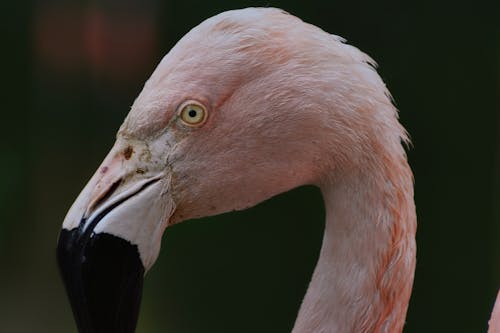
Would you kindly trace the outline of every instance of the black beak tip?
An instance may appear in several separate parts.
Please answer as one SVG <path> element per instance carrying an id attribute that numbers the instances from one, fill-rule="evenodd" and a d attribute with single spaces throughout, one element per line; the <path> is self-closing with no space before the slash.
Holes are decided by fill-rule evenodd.
<path id="1" fill-rule="evenodd" d="M 57 257 L 60 270 L 72 308 L 78 329 L 80 333 L 134 333 L 139 312 L 143 283 L 144 267 L 140 258 L 137 246 L 121 238 L 106 233 L 92 234 L 81 232 L 80 227 L 70 230 L 63 229 L 60 234 L 57 249 Z"/>

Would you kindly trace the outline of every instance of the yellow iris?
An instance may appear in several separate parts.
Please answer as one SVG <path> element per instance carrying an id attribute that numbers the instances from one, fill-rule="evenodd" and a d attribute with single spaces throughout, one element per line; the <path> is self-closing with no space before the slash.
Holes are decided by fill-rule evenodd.
<path id="1" fill-rule="evenodd" d="M 191 101 L 186 103 L 182 107 L 180 114 L 181 119 L 188 125 L 193 126 L 201 125 L 205 121 L 207 114 L 206 110 L 201 104 Z"/>

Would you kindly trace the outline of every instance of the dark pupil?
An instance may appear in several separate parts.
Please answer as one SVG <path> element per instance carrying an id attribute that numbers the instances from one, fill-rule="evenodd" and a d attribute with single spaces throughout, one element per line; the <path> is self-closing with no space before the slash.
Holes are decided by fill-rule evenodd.
<path id="1" fill-rule="evenodd" d="M 197 115 L 197 111 L 192 109 L 188 112 L 188 115 L 193 118 Z"/>

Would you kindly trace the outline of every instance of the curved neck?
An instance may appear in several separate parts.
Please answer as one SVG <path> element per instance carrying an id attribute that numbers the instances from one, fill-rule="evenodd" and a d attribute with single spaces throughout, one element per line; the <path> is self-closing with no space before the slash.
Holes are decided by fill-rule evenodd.
<path id="1" fill-rule="evenodd" d="M 411 171 L 403 159 L 398 159 L 402 162 L 398 165 L 385 165 L 381 171 L 370 175 L 356 174 L 345 177 L 340 181 L 326 183 L 321 186 L 326 208 L 326 224 L 320 256 L 309 287 L 298 314 L 293 333 L 319 332 L 338 333 L 378 333 L 382 332 L 393 333 L 402 331 L 413 280 L 415 261 L 415 240 L 416 222 Z"/>

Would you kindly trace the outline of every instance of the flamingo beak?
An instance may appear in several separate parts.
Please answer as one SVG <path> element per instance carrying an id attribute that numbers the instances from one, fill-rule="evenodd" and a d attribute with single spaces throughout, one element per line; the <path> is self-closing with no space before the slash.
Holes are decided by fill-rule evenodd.
<path id="1" fill-rule="evenodd" d="M 96 173 L 84 189 L 67 214 L 59 237 L 57 249 L 57 259 L 79 332 L 84 333 L 113 332 L 134 333 L 139 312 L 144 274 L 152 265 L 158 256 L 162 234 L 167 225 L 174 208 L 169 189 L 169 175 L 147 170 L 145 162 L 123 154 L 125 148 L 117 143 Z"/>

